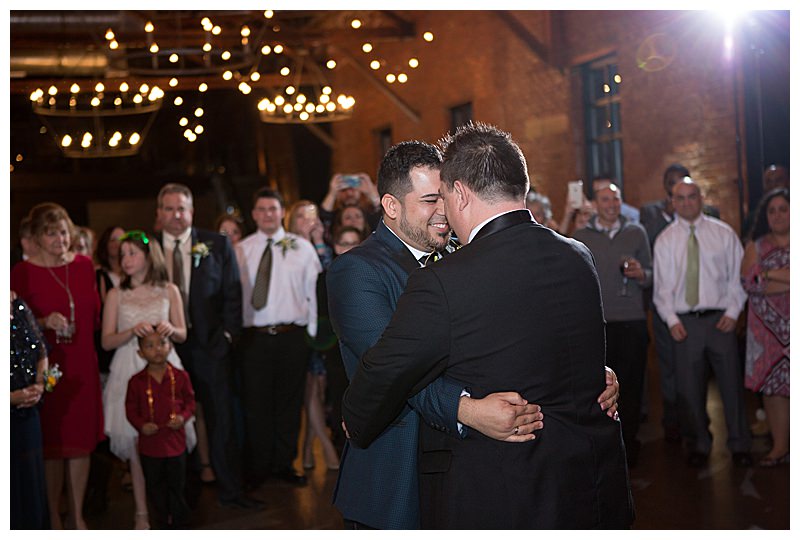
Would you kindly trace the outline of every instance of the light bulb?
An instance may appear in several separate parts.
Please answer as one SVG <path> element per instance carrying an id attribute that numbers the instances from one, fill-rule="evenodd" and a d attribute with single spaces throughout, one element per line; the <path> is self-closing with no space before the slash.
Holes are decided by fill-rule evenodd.
<path id="1" fill-rule="evenodd" d="M 246 95 L 250 93 L 252 89 L 246 82 L 242 81 L 239 85 L 239 89 L 242 93 Z"/>
<path id="2" fill-rule="evenodd" d="M 115 106 L 121 106 L 122 102 L 122 100 L 120 97 L 116 97 L 118 98 L 115 98 L 113 103 L 114 103 Z"/>
<path id="3" fill-rule="evenodd" d="M 142 84 L 139 88 L 139 92 L 142 94 L 146 94 L 149 90 L 149 86 L 146 84 Z"/>
<path id="4" fill-rule="evenodd" d="M 309 119 L 309 115 L 306 111 L 302 111 L 299 116 L 300 119 L 304 121 Z"/>
<path id="5" fill-rule="evenodd" d="M 412 68 L 417 68 L 419 65 L 419 60 L 416 58 L 410 58 L 408 62 L 408 65 Z"/>
<path id="6" fill-rule="evenodd" d="M 398 82 L 403 83 L 407 82 L 408 78 L 408 76 L 404 73 L 399 73 L 397 77 Z"/>
<path id="7" fill-rule="evenodd" d="M 179 121 L 179 125 L 182 127 L 184 127 L 188 125 L 188 120 L 186 117 L 182 117 Z"/>
<path id="8" fill-rule="evenodd" d="M 201 24 L 203 27 L 208 26 L 212 24 L 209 18 L 208 17 L 204 17 L 201 21 Z"/>
<path id="9" fill-rule="evenodd" d="M 130 145 L 136 145 L 140 140 L 140 135 L 134 131 L 129 138 L 129 141 Z"/>
<path id="10" fill-rule="evenodd" d="M 321 104 L 318 104 L 315 109 L 318 114 L 324 113 L 325 109 L 325 106 Z"/>
<path id="11" fill-rule="evenodd" d="M 90 102 L 93 107 L 96 107 L 100 105 L 100 99 L 96 96 L 92 98 L 91 102 Z"/>
<path id="12" fill-rule="evenodd" d="M 240 32 L 242 37 L 247 37 L 249 36 L 251 32 L 248 26 L 246 26 L 246 25 L 242 27 Z"/>
<path id="13" fill-rule="evenodd" d="M 259 80 L 261 76 L 259 72 L 256 71 L 256 72 L 251 73 L 250 76 L 251 81 L 255 82 Z"/>
<path id="14" fill-rule="evenodd" d="M 116 40 L 112 40 L 109 44 L 109 47 L 114 50 L 118 49 L 119 45 L 119 44 Z"/>
<path id="15" fill-rule="evenodd" d="M 202 125 L 198 124 L 194 129 L 194 132 L 199 135 L 200 134 L 202 134 L 204 130 L 204 128 Z"/>
<path id="16" fill-rule="evenodd" d="M 70 92 L 74 94 L 79 92 L 80 91 L 80 87 L 77 83 L 73 83 L 70 87 Z"/>
<path id="17" fill-rule="evenodd" d="M 170 87 L 176 87 L 178 84 L 178 79 L 176 78 L 171 78 L 168 84 L 169 84 Z"/>
<path id="18" fill-rule="evenodd" d="M 127 92 L 129 89 L 129 85 L 125 82 L 124 82 L 120 84 L 119 89 L 122 92 Z"/>
<path id="19" fill-rule="evenodd" d="M 293 107 L 295 111 L 301 111 L 303 108 L 302 104 L 298 103 L 295 103 L 294 107 Z"/>
<path id="20" fill-rule="evenodd" d="M 423 34 L 423 39 L 428 42 L 432 42 L 434 38 L 434 36 L 432 32 L 428 31 Z"/>
<path id="21" fill-rule="evenodd" d="M 119 143 L 119 140 L 113 138 L 109 140 L 108 145 L 111 147 L 117 147 Z"/>
<path id="22" fill-rule="evenodd" d="M 278 95 L 275 99 L 274 101 L 276 105 L 281 106 L 285 103 L 285 100 L 282 95 Z"/>
<path id="23" fill-rule="evenodd" d="M 269 102 L 268 99 L 264 98 L 265 99 L 260 100 L 258 104 L 258 109 L 262 111 L 266 110 Z"/>
<path id="24" fill-rule="evenodd" d="M 227 61 L 228 60 L 231 58 L 231 53 L 228 51 L 226 50 L 222 52 L 221 57 L 222 59 Z"/>
<path id="25" fill-rule="evenodd" d="M 204 52 L 208 52 L 211 51 L 212 47 L 210 43 L 206 42 L 203 46 L 202 48 Z"/>
<path id="26" fill-rule="evenodd" d="M 183 100 L 181 96 L 176 96 L 173 103 L 175 104 L 173 105 L 180 106 L 183 102 Z"/>
<path id="27" fill-rule="evenodd" d="M 272 103 L 268 103 L 266 109 L 267 111 L 271 113 L 275 111 L 276 109 L 276 105 Z"/>
<path id="28" fill-rule="evenodd" d="M 357 29 L 361 27 L 362 25 L 361 21 L 358 19 L 353 19 L 351 22 L 351 27 L 355 29 Z"/>
<path id="29" fill-rule="evenodd" d="M 324 86 L 322 89 L 322 93 L 326 95 L 330 95 L 332 91 L 331 87 L 329 86 Z"/>
<path id="30" fill-rule="evenodd" d="M 335 60 L 331 59 L 327 61 L 326 66 L 330 69 L 334 69 L 336 66 L 337 65 Z"/>
<path id="31" fill-rule="evenodd" d="M 113 40 L 115 36 L 114 37 L 114 33 L 110 27 L 106 32 L 105 37 L 108 41 Z"/>
<path id="32" fill-rule="evenodd" d="M 191 135 L 193 133 L 191 129 L 186 129 L 183 133 L 184 137 L 185 137 L 188 139 Z"/>
<path id="33" fill-rule="evenodd" d="M 50 86 L 48 90 L 48 94 L 51 96 L 55 96 L 57 93 L 57 88 L 54 86 Z M 97 84 L 101 86 L 101 84 L 99 83 Z M 103 90 L 98 90 L 101 91 Z"/>
<path id="34" fill-rule="evenodd" d="M 273 47 L 273 52 L 276 54 L 280 54 L 283 52 L 284 48 L 281 44 L 278 44 Z"/>
<path id="35" fill-rule="evenodd" d="M 391 84 L 395 82 L 396 78 L 396 77 L 394 74 L 390 73 L 388 74 L 387 74 L 385 78 L 387 82 Z"/>
<path id="36" fill-rule="evenodd" d="M 333 112 L 336 108 L 336 107 L 335 103 L 331 102 L 328 102 L 325 107 L 328 112 Z"/>
<path id="37" fill-rule="evenodd" d="M 213 35 L 219 35 L 221 32 L 221 27 L 217 25 L 215 25 L 214 27 L 213 25 L 212 31 L 211 31 Z"/>
<path id="38" fill-rule="evenodd" d="M 287 104 L 284 105 L 283 109 L 284 113 L 288 114 L 292 112 L 292 110 L 293 110 L 291 105 L 287 103 Z"/>
<path id="39" fill-rule="evenodd" d="M 303 94 L 298 94 L 296 98 L 296 101 L 301 104 L 305 103 L 307 99 L 305 95 Z"/>
<path id="40" fill-rule="evenodd" d="M 232 77 L 233 76 L 231 71 L 228 70 L 224 72 L 222 76 L 224 80 L 230 80 Z"/>
<path id="41" fill-rule="evenodd" d="M 122 137 L 121 133 L 118 131 L 117 131 L 112 135 L 112 139 L 115 139 L 120 140 Z"/>
<path id="42" fill-rule="evenodd" d="M 150 33 L 154 31 L 154 25 L 151 23 L 153 22 L 148 21 L 145 26 L 144 28 L 145 32 Z"/>
<path id="43" fill-rule="evenodd" d="M 315 107 L 313 103 L 307 103 L 305 107 L 305 111 L 310 113 L 314 111 L 315 109 Z"/>
<path id="44" fill-rule="evenodd" d="M 268 19 L 272 18 L 274 15 L 274 14 L 273 10 L 265 10 L 264 13 L 264 17 Z"/>
<path id="45" fill-rule="evenodd" d="M 198 87 L 198 91 L 202 92 L 206 92 L 208 88 L 208 85 L 205 83 L 201 83 Z"/>
<path id="46" fill-rule="evenodd" d="M 293 95 L 294 94 L 296 89 L 295 88 L 294 86 L 289 86 L 285 88 L 285 93 L 289 95 Z"/>
<path id="47" fill-rule="evenodd" d="M 369 43 L 364 43 L 362 46 L 362 50 L 364 53 L 368 53 L 372 51 L 373 50 L 373 46 Z"/>
<path id="48" fill-rule="evenodd" d="M 372 60 L 370 63 L 370 65 L 371 69 L 376 70 L 378 70 L 380 67 L 380 62 L 377 60 Z"/>
<path id="49" fill-rule="evenodd" d="M 204 112 L 202 108 L 199 107 L 195 109 L 194 114 L 198 118 L 203 116 Z"/>
<path id="50" fill-rule="evenodd" d="M 66 147 L 65 148 L 70 146 L 72 142 L 72 138 L 67 134 L 62 138 L 61 143 L 62 147 Z"/>
<path id="51" fill-rule="evenodd" d="M 178 55 L 176 53 L 172 53 L 169 57 L 169 61 L 172 63 L 177 63 L 179 59 Z"/>
<path id="52" fill-rule="evenodd" d="M 87 148 L 91 145 L 91 141 L 90 139 L 86 139 L 85 138 L 81 141 L 81 145 L 83 148 Z"/>
<path id="53" fill-rule="evenodd" d="M 95 87 L 95 91 L 99 93 L 103 92 L 105 88 L 103 83 L 99 81 Z M 54 95 L 54 93 L 51 93 L 51 95 Z M 55 87 L 50 87 L 53 88 Z"/>
<path id="54" fill-rule="evenodd" d="M 158 44 L 154 43 L 150 46 L 149 51 L 154 54 L 158 52 L 159 50 Z"/>
<path id="55" fill-rule="evenodd" d="M 329 102 L 330 100 L 330 96 L 326 94 L 322 94 L 319 99 L 320 103 L 325 104 Z"/>
<path id="56" fill-rule="evenodd" d="M 133 98 L 133 100 L 135 104 L 139 104 L 142 103 L 143 99 L 141 95 L 140 94 L 136 94 Z"/>
<path id="57" fill-rule="evenodd" d="M 283 76 L 288 76 L 290 73 L 290 68 L 285 66 L 280 69 L 280 74 Z"/>
<path id="58" fill-rule="evenodd" d="M 54 106 L 56 103 L 56 98 L 51 96 L 48 101 L 48 104 L 52 106 Z"/>
<path id="59" fill-rule="evenodd" d="M 614 80 L 617 84 L 621 83 L 622 79 L 621 75 L 619 74 L 615 74 L 614 76 Z"/>
<path id="60" fill-rule="evenodd" d="M 261 50 L 262 55 L 266 55 L 270 54 L 271 50 L 271 47 L 268 45 L 266 45 L 262 47 Z"/>

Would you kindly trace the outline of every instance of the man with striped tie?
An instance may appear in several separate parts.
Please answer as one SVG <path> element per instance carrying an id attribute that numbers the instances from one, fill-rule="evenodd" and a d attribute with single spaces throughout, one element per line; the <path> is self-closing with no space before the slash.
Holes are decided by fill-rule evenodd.
<path id="1" fill-rule="evenodd" d="M 682 437 L 689 453 L 688 465 L 701 468 L 707 464 L 712 442 L 706 406 L 708 362 L 714 373 L 723 402 L 728 434 L 727 444 L 736 466 L 748 466 L 752 464 L 750 453 L 751 440 L 745 416 L 742 373 L 734 330 L 747 296 L 740 283 L 740 267 L 743 250 L 737 234 L 725 222 L 702 214 L 703 198 L 698 185 L 687 175 L 673 187 L 672 202 L 678 217 L 657 237 L 654 248 L 654 303 L 660 316 L 667 324 L 674 342 L 679 420 Z"/>

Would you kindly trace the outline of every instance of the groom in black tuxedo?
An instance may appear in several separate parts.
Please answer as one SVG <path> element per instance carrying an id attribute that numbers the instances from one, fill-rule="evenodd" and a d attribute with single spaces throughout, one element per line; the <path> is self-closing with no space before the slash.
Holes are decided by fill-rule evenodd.
<path id="1" fill-rule="evenodd" d="M 187 185 L 170 183 L 163 186 L 158 195 L 157 217 L 162 230 L 158 237 L 164 251 L 170 278 L 178 287 L 182 295 L 188 328 L 187 342 L 174 345 L 191 378 L 198 400 L 202 407 L 209 435 L 210 461 L 217 479 L 220 505 L 230 507 L 252 509 L 264 507 L 261 502 L 243 495 L 240 463 L 241 454 L 234 437 L 231 403 L 232 399 L 228 367 L 231 342 L 241 334 L 242 321 L 241 292 L 238 265 L 229 239 L 222 235 L 192 227 L 193 211 L 193 196 Z"/>
<path id="2" fill-rule="evenodd" d="M 508 134 L 484 124 L 469 124 L 447 140 L 441 174 L 441 190 L 447 219 L 464 247 L 441 260 L 411 274 L 392 319 L 377 344 L 365 354 L 343 399 L 343 416 L 353 445 L 366 448 L 398 414 L 408 398 L 443 373 L 464 385 L 475 398 L 514 388 L 527 400 L 540 404 L 546 420 L 533 442 L 511 444 L 491 439 L 471 429 L 463 439 L 449 436 L 422 423 L 420 430 L 420 492 L 422 528 L 467 529 L 520 529 L 629 528 L 633 511 L 620 424 L 597 407 L 597 396 L 604 388 L 605 343 L 603 313 L 598 279 L 591 253 L 582 243 L 565 238 L 534 221 L 524 202 L 529 187 L 526 160 Z"/>

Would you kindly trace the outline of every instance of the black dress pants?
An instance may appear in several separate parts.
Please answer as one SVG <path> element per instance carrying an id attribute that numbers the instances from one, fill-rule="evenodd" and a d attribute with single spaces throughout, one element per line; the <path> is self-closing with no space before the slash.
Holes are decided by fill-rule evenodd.
<path id="1" fill-rule="evenodd" d="M 248 472 L 257 482 L 274 472 L 284 472 L 292 468 L 292 463 L 296 457 L 309 352 L 304 328 L 298 327 L 294 330 L 273 335 L 260 332 L 251 328 L 246 329 L 239 349 L 241 353 L 242 403 L 245 415 L 247 454 L 246 460 Z"/>
<path id="2" fill-rule="evenodd" d="M 608 322 L 606 328 L 606 364 L 615 371 L 620 382 L 620 394 L 618 406 L 624 443 L 630 464 L 635 464 L 640 444 L 636 438 L 639 429 L 642 392 L 647 356 L 648 336 L 646 319 L 630 321 Z"/>
<path id="3" fill-rule="evenodd" d="M 178 456 L 160 458 L 141 455 L 141 462 L 146 484 L 146 492 L 155 516 L 155 523 L 159 529 L 184 529 L 188 527 L 189 521 L 189 508 L 184 496 L 186 463 L 186 452 Z"/>

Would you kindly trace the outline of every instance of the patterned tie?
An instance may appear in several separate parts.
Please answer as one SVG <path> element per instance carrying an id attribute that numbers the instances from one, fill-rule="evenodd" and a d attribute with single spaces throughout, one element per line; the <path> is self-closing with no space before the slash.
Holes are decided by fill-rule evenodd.
<path id="1" fill-rule="evenodd" d="M 185 318 L 187 326 L 189 325 L 188 305 L 188 301 L 186 289 L 184 282 L 184 274 L 183 257 L 180 248 L 180 240 L 176 238 L 174 248 L 173 250 L 172 281 L 178 288 L 181 296 Z"/>
<path id="2" fill-rule="evenodd" d="M 423 267 L 432 262 L 438 261 L 443 256 L 438 252 L 434 251 L 434 252 L 419 257 L 418 261 Z"/>
<path id="3" fill-rule="evenodd" d="M 268 241 L 259 263 L 256 279 L 252 294 L 251 303 L 254 309 L 259 310 L 263 308 L 267 302 L 268 293 L 272 267 L 272 255 L 271 248 L 273 243 L 272 239 L 268 239 Z"/>
<path id="4" fill-rule="evenodd" d="M 689 238 L 687 244 L 687 259 L 685 289 L 685 302 L 692 308 L 699 303 L 699 247 L 695 232 L 695 226 L 691 224 Z"/>

